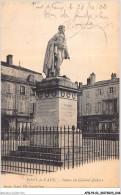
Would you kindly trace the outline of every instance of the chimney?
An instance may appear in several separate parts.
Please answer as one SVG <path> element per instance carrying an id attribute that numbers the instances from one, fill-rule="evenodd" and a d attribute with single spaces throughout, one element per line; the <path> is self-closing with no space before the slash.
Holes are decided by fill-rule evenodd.
<path id="1" fill-rule="evenodd" d="M 113 80 L 117 78 L 117 77 L 116 73 L 112 73 L 111 76 L 111 80 Z"/>
<path id="2" fill-rule="evenodd" d="M 79 82 L 79 88 L 81 88 L 83 84 L 82 82 Z"/>
<path id="3" fill-rule="evenodd" d="M 89 78 L 91 77 L 87 78 L 87 85 L 90 85 L 91 79 Z"/>
<path id="4" fill-rule="evenodd" d="M 92 71 L 92 74 L 90 74 L 90 83 L 91 85 L 95 84 L 95 75 Z"/>
<path id="5" fill-rule="evenodd" d="M 75 84 L 77 85 L 78 88 L 78 82 L 76 80 Z"/>
<path id="6" fill-rule="evenodd" d="M 7 55 L 7 64 L 9 65 L 13 65 L 13 55 Z"/>

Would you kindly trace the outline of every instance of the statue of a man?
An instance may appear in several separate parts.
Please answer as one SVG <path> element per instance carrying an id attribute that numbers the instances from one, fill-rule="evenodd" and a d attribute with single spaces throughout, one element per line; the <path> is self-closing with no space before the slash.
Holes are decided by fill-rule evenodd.
<path id="1" fill-rule="evenodd" d="M 70 59 L 67 48 L 66 44 L 65 33 L 65 26 L 61 25 L 58 28 L 58 33 L 54 35 L 54 37 L 49 40 L 46 51 L 44 62 L 43 72 L 45 73 L 46 77 L 52 77 L 56 76 L 54 77 L 60 76 L 60 67 L 63 61 L 63 59 Z"/>

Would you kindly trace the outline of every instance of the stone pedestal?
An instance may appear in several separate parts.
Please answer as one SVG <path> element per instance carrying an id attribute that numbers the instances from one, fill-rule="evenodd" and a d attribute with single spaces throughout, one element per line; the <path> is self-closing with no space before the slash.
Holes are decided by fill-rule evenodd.
<path id="1" fill-rule="evenodd" d="M 39 126 L 43 127 L 48 127 L 52 126 L 53 127 L 68 126 L 72 127 L 72 125 L 78 126 L 77 125 L 77 98 L 78 88 L 77 84 L 72 82 L 68 79 L 61 77 L 56 77 L 54 78 L 48 78 L 44 79 L 36 84 L 36 92 L 37 96 L 36 107 L 35 117 L 36 123 Z"/>

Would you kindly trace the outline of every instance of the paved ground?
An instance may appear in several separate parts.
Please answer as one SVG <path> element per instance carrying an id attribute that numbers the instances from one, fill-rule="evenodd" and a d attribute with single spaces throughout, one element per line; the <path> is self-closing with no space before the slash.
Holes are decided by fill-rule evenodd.
<path id="1" fill-rule="evenodd" d="M 22 175 L 7 173 L 9 174 L 2 174 L 1 179 L 2 188 L 3 187 L 7 187 L 18 188 L 16 187 L 23 188 L 31 188 L 52 187 L 66 187 L 87 188 L 91 187 L 102 188 L 118 188 L 119 186 L 119 160 L 115 159 L 117 160 L 109 159 L 111 160 L 101 161 L 97 161 L 95 162 L 82 165 L 80 167 L 72 169 L 72 168 L 68 170 L 69 169 L 63 170 L 65 169 L 56 171 L 58 172 L 50 173 L 44 173 L 40 172 L 40 174 L 34 174 Z"/>

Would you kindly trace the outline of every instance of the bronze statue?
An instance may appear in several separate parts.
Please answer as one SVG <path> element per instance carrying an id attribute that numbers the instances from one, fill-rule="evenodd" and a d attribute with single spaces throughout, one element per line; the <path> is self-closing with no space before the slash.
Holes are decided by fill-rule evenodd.
<path id="1" fill-rule="evenodd" d="M 52 77 L 56 76 L 54 77 L 60 76 L 60 67 L 63 61 L 63 59 L 70 59 L 67 48 L 66 44 L 65 33 L 65 26 L 61 25 L 58 28 L 58 33 L 54 35 L 54 37 L 49 40 L 46 51 L 44 62 L 43 72 L 45 73 L 46 77 Z"/>

